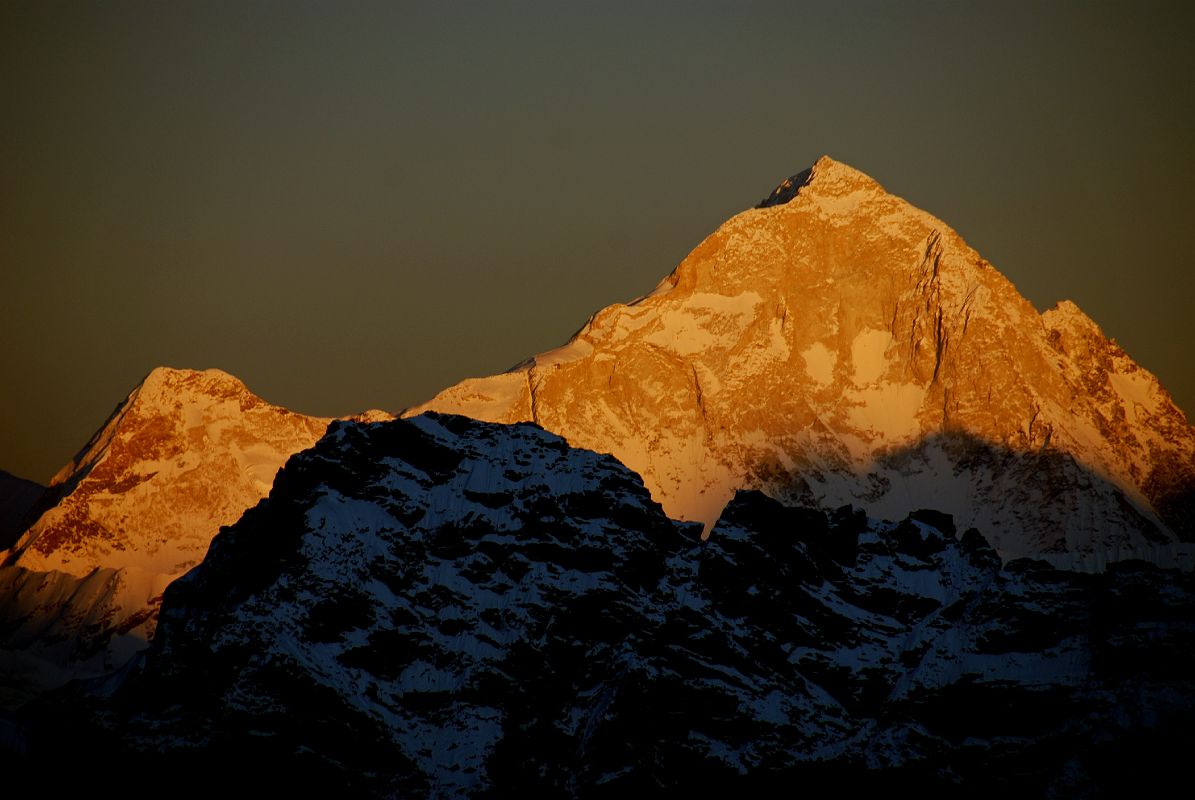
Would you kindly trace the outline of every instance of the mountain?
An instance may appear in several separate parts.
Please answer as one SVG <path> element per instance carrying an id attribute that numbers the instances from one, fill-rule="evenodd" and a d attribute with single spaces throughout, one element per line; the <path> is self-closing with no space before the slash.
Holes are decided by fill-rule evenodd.
<path id="1" fill-rule="evenodd" d="M 332 790 L 366 796 L 611 796 L 615 794 L 810 791 L 1053 796 L 1155 794 L 1178 781 L 1195 738 L 1195 573 L 1159 565 L 1191 566 L 1195 433 L 1163 389 L 1071 303 L 1040 314 L 950 229 L 847 166 L 825 158 L 713 233 L 650 296 L 598 312 L 568 344 L 493 377 L 462 382 L 400 420 L 318 421 L 268 406 L 223 372 L 154 371 L 50 489 L 57 501 L 20 539 L 0 573 L 0 627 L 11 716 L 0 718 L 0 751 L 27 754 L 14 768 L 55 772 L 86 785 L 110 765 L 136 763 L 141 781 L 187 780 L 193 790 Z"/>
<path id="2" fill-rule="evenodd" d="M 757 489 L 786 503 L 827 508 L 856 503 L 872 516 L 899 519 L 911 508 L 935 507 L 953 515 L 961 527 L 979 527 L 1005 557 L 1030 554 L 1070 566 L 1100 567 L 1109 560 L 1133 556 L 1191 566 L 1191 548 L 1175 544 L 1195 540 L 1195 431 L 1164 389 L 1072 303 L 1064 302 L 1040 315 L 1001 274 L 941 221 L 890 194 L 870 177 L 830 158 L 784 182 L 757 207 L 731 218 L 697 247 L 646 297 L 600 310 L 562 347 L 537 356 L 500 375 L 460 382 L 405 415 L 432 410 L 498 422 L 534 421 L 576 446 L 612 454 L 637 473 L 670 516 L 712 524 L 737 489 Z"/>
<path id="3" fill-rule="evenodd" d="M 156 368 L 137 386 L 75 458 L 56 475 L 50 484 L 62 497 L 21 538 L 8 562 L 36 570 L 56 570 L 82 577 L 98 567 L 135 568 L 156 574 L 177 574 L 199 562 L 216 528 L 234 521 L 269 491 L 275 473 L 292 453 L 310 446 L 322 435 L 331 419 L 308 417 L 265 403 L 232 376 L 218 370 L 195 371 Z"/>
<path id="4" fill-rule="evenodd" d="M 833 513 L 786 507 L 757 492 L 738 492 L 703 542 L 700 525 L 672 522 L 651 498 L 639 477 L 609 456 L 578 449 L 533 424 L 500 425 L 430 414 L 381 424 L 334 423 L 317 445 L 289 459 L 267 499 L 217 535 L 204 562 L 166 589 L 157 636 L 140 667 L 84 696 L 76 690 L 49 696 L 26 711 L 28 763 L 136 763 L 141 777 L 186 774 L 191 785 L 236 790 L 333 787 L 357 796 L 612 796 L 630 791 L 915 790 L 921 795 L 1083 795 L 1156 790 L 1182 771 L 1195 707 L 1195 577 L 1133 561 L 1094 575 L 1054 570 L 1042 561 L 1002 562 L 977 530 L 958 535 L 948 514 L 922 510 L 888 523 L 844 507 Z"/>
<path id="5" fill-rule="evenodd" d="M 28 524 L 27 517 L 44 494 L 47 488 L 35 482 L 21 478 L 0 469 L 0 552 L 12 546 Z"/>
<path id="6" fill-rule="evenodd" d="M 0 689 L 7 687 L 10 702 L 26 698 L 30 689 L 56 685 L 69 677 L 94 674 L 120 666 L 152 636 L 164 587 L 201 561 L 217 529 L 233 522 L 268 493 L 275 473 L 291 454 L 313 445 L 331 420 L 298 414 L 269 404 L 251 393 L 238 379 L 218 370 L 195 371 L 164 368 L 154 369 L 131 393 L 74 459 L 54 477 L 50 489 L 57 499 L 28 529 L 4 559 L 0 572 Z"/>

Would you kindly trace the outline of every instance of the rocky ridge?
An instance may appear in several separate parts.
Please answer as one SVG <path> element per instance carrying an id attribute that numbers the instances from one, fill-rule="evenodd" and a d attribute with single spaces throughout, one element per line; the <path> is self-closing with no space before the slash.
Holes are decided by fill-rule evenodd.
<path id="1" fill-rule="evenodd" d="M 532 424 L 494 425 L 452 416 L 427 415 L 378 425 L 336 423 L 318 444 L 288 461 L 268 498 L 215 538 L 205 562 L 166 590 L 157 637 L 145 661 L 108 699 L 55 696 L 29 712 L 31 753 L 115 763 L 135 760 L 142 773 L 225 780 L 199 766 L 218 762 L 272 786 L 339 787 L 358 795 L 489 796 L 528 792 L 558 796 L 605 796 L 634 791 L 900 787 L 949 796 L 962 783 L 983 793 L 1077 794 L 1154 786 L 1176 775 L 1195 703 L 1195 591 L 1191 575 L 1136 562 L 1088 576 L 1025 560 L 1005 565 L 977 531 L 958 535 L 948 514 L 920 510 L 893 524 L 844 508 L 834 513 L 785 507 L 757 492 L 738 493 L 703 542 L 699 526 L 669 521 L 637 476 L 610 457 L 579 450 Z"/>

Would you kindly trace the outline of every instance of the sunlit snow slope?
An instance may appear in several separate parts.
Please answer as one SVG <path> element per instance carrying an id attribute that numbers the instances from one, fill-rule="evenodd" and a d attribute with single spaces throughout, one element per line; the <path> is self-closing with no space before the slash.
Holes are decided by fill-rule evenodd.
<path id="1" fill-rule="evenodd" d="M 901 518 L 910 508 L 931 507 L 950 512 L 963 527 L 977 526 L 1004 555 L 1041 554 L 1063 564 L 1099 567 L 1106 560 L 1140 555 L 1165 564 L 1190 556 L 1176 541 L 1194 539 L 1195 433 L 1166 391 L 1070 301 L 1041 314 L 1008 281 L 943 222 L 888 193 L 870 177 L 825 156 L 810 169 L 784 182 L 761 206 L 736 215 L 706 239 L 647 298 L 602 309 L 563 347 L 533 358 L 502 375 L 463 381 L 404 414 L 433 410 L 501 422 L 534 421 L 578 446 L 612 454 L 637 472 L 670 516 L 712 523 L 736 489 L 759 489 L 786 502 L 827 506 L 856 503 L 875 516 Z"/>
<path id="2" fill-rule="evenodd" d="M 163 589 L 202 559 L 214 534 L 268 494 L 276 472 L 292 454 L 310 446 L 323 435 L 330 419 L 305 416 L 269 404 L 251 393 L 240 380 L 219 370 L 198 371 L 157 368 L 134 389 L 82 451 L 51 482 L 59 497 L 1 558 L 0 581 L 0 692 L 5 684 L 24 687 L 24 677 L 33 676 L 40 687 L 55 685 L 68 677 L 116 668 L 152 636 Z"/>

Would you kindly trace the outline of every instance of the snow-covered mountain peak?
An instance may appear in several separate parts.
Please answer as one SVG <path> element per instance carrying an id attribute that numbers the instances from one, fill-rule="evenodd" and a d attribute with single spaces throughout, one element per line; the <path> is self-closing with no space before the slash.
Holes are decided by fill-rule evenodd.
<path id="1" fill-rule="evenodd" d="M 230 374 L 214 369 L 200 371 L 158 367 L 133 389 L 82 451 L 60 473 L 52 490 L 55 501 L 0 559 L 0 599 L 7 598 L 0 624 L 12 641 L 33 643 L 7 659 L 0 639 L 0 675 L 17 676 L 17 685 L 46 689 L 72 677 L 91 676 L 124 662 L 152 636 L 164 587 L 202 559 L 214 534 L 268 494 L 276 473 L 292 454 L 312 446 L 325 432 L 330 419 L 305 416 L 267 403 Z M 364 423 L 393 419 L 391 415 L 373 409 L 353 418 Z"/>
<path id="2" fill-rule="evenodd" d="M 240 380 L 220 370 L 195 371 L 158 367 L 137 385 L 81 452 L 54 478 L 62 499 L 27 531 L 8 560 L 31 569 L 54 569 L 82 576 L 96 568 L 142 568 L 154 574 L 174 575 L 198 561 L 218 527 L 232 522 L 268 492 L 276 471 L 292 453 L 310 446 L 324 431 L 329 420 L 301 415 L 269 404 L 250 392 Z"/>
<path id="3" fill-rule="evenodd" d="M 809 182 L 810 192 L 825 195 L 843 194 L 864 189 L 883 193 L 883 187 L 871 176 L 841 161 L 836 160 L 828 155 L 823 155 L 809 168 L 810 176 Z"/>
<path id="4" fill-rule="evenodd" d="M 252 394 L 241 380 L 226 372 L 213 368 L 202 370 L 179 369 L 160 365 L 153 370 L 140 382 L 132 398 L 144 407 L 155 407 L 165 409 L 207 398 L 216 399 L 245 398 L 251 403 L 261 401 Z"/>
<path id="5" fill-rule="evenodd" d="M 233 403 L 246 409 L 262 403 L 240 380 L 222 370 L 210 369 L 200 371 L 159 366 L 154 369 L 138 383 L 83 449 L 52 478 L 51 487 L 79 481 L 106 454 L 113 435 L 129 419 L 172 418 L 184 407 L 192 417 L 202 409 L 225 403 Z M 172 431 L 165 425 L 154 429 L 165 438 Z M 148 439 L 154 433 L 148 430 L 144 439 Z"/>
<path id="6" fill-rule="evenodd" d="M 1169 512 L 1195 464 L 1195 433 L 1170 402 L 1153 403 L 1155 382 L 1069 303 L 1043 315 L 946 223 L 887 192 L 867 175 L 827 157 L 778 187 L 773 203 L 739 213 L 706 237 L 649 296 L 596 312 L 569 343 L 491 378 L 466 380 L 405 413 L 435 410 L 501 422 L 533 420 L 578 446 L 613 454 L 641 475 L 657 501 L 674 517 L 712 522 L 736 489 L 758 489 L 791 503 L 834 507 L 855 502 L 876 516 L 898 518 L 917 506 L 952 512 L 964 527 L 977 526 L 1006 554 L 1027 553 L 1086 558 L 1109 548 L 1124 556 L 1195 534 L 1195 528 Z M 1059 346 L 1069 338 L 1084 342 L 1082 348 Z"/>
<path id="7" fill-rule="evenodd" d="M 813 165 L 781 182 L 757 207 L 762 209 L 785 205 L 799 197 L 807 199 L 811 197 L 830 198 L 840 198 L 860 192 L 883 193 L 883 188 L 871 177 L 829 156 L 822 156 Z"/>

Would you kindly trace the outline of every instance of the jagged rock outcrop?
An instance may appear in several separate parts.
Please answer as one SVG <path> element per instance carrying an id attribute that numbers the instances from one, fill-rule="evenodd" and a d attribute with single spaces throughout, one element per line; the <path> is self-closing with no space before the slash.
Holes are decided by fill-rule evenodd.
<path id="1" fill-rule="evenodd" d="M 962 525 L 981 527 L 1006 557 L 1026 553 L 1095 566 L 1119 557 L 1140 556 L 1166 563 L 1192 555 L 1173 543 L 1194 538 L 1192 493 L 1195 482 L 1195 431 L 1154 377 L 1134 363 L 1070 302 L 1039 315 L 1008 281 L 943 222 L 888 193 L 869 176 L 824 157 L 809 170 L 787 180 L 761 206 L 733 217 L 701 243 L 650 296 L 601 310 L 565 345 L 494 377 L 465 380 L 405 414 L 434 410 L 500 422 L 534 421 L 578 446 L 612 454 L 643 477 L 653 496 L 674 517 L 712 523 L 736 489 L 758 489 L 785 502 L 829 508 L 855 502 L 877 517 L 901 518 L 910 507 L 937 507 L 954 514 Z"/>
<path id="2" fill-rule="evenodd" d="M 703 542 L 698 527 L 668 520 L 635 475 L 610 457 L 575 449 L 534 425 L 492 425 L 458 417 L 429 415 L 375 426 L 338 422 L 315 447 L 290 459 L 267 499 L 216 537 L 203 564 L 167 588 L 157 637 L 142 667 L 106 700 L 69 693 L 48 697 L 26 717 L 31 759 L 136 763 L 141 776 L 187 774 L 192 785 L 224 785 L 231 773 L 270 787 L 336 787 L 359 796 L 608 796 L 630 792 L 888 788 L 984 795 L 1148 791 L 1179 774 L 1195 706 L 1195 590 L 1192 575 L 1133 562 L 1094 575 L 1054 570 L 1042 562 L 1002 562 L 976 530 L 957 535 L 949 514 L 918 510 L 897 523 L 869 520 L 859 511 L 790 509 L 758 493 L 739 493 Z"/>
<path id="3" fill-rule="evenodd" d="M 214 534 L 267 494 L 277 471 L 290 455 L 315 443 L 331 420 L 303 415 L 269 404 L 251 393 L 240 380 L 219 370 L 198 371 L 157 368 L 137 386 L 75 458 L 54 477 L 50 489 L 57 497 L 4 557 L 0 573 L 0 685 L 18 700 L 73 676 L 94 675 L 118 667 L 151 638 L 164 588 L 202 559 Z"/>

